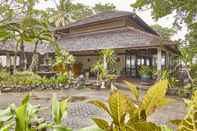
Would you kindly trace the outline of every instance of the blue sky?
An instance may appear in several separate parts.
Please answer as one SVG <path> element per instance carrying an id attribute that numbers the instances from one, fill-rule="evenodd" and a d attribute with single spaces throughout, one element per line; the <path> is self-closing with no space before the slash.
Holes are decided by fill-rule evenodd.
<path id="1" fill-rule="evenodd" d="M 135 2 L 135 0 L 73 0 L 73 2 L 78 2 L 82 3 L 86 5 L 93 6 L 97 3 L 113 3 L 117 8 L 117 10 L 130 11 L 132 11 L 132 8 L 130 6 L 131 3 Z M 170 16 L 165 17 L 157 21 L 157 22 L 153 20 L 151 16 L 151 11 L 149 10 L 145 10 L 147 11 L 143 11 L 137 12 L 137 15 L 141 17 L 147 24 L 151 25 L 157 23 L 165 27 L 172 27 L 173 21 L 174 19 L 172 15 Z M 183 40 L 186 30 L 187 32 L 186 28 L 183 28 L 181 32 L 180 30 L 172 39 L 175 39 L 182 38 Z M 38 8 L 41 8 L 52 7 L 54 3 L 52 2 L 41 2 L 38 6 Z M 50 0 L 52 1 L 54 0 Z"/>

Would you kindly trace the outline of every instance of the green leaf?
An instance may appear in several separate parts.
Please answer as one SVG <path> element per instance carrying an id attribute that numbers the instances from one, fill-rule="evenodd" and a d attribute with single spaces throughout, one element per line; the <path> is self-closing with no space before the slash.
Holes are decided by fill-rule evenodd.
<path id="1" fill-rule="evenodd" d="M 29 102 L 30 98 L 30 94 L 29 94 L 25 96 L 21 103 L 21 105 L 27 104 Z"/>
<path id="2" fill-rule="evenodd" d="M 70 128 L 66 127 L 63 125 L 56 125 L 54 126 L 53 127 L 53 131 L 72 131 Z"/>
<path id="3" fill-rule="evenodd" d="M 55 95 L 54 95 L 52 99 L 52 116 L 53 120 L 56 124 L 60 124 L 61 122 L 60 108 L 60 105 Z"/>
<path id="4" fill-rule="evenodd" d="M 172 131 L 174 130 L 166 126 L 159 126 L 161 127 L 161 131 Z"/>
<path id="5" fill-rule="evenodd" d="M 16 127 L 15 131 L 24 131 L 28 130 L 27 115 L 26 117 L 27 113 L 26 112 L 27 104 L 22 104 L 24 105 L 21 105 L 17 108 L 16 113 Z"/>
<path id="6" fill-rule="evenodd" d="M 2 127 L 1 126 L 0 131 L 10 131 L 10 129 L 13 125 L 14 127 L 15 122 L 13 121 L 11 122 L 10 122 Z"/>
<path id="7" fill-rule="evenodd" d="M 174 102 L 174 100 L 169 98 L 161 98 L 160 101 L 159 100 L 156 106 L 158 107 L 165 106 L 166 105 Z"/>
<path id="8" fill-rule="evenodd" d="M 92 119 L 97 125 L 99 127 L 102 129 L 107 130 L 109 127 L 109 125 L 107 121 L 102 119 L 96 118 L 92 118 Z"/>
<path id="9" fill-rule="evenodd" d="M 11 119 L 12 118 L 13 118 L 11 111 L 11 109 L 9 106 L 7 109 L 3 110 L 0 111 L 0 122 L 5 122 Z"/>
<path id="10" fill-rule="evenodd" d="M 172 120 L 169 122 L 175 125 L 178 126 L 182 123 L 182 120 Z"/>
<path id="11" fill-rule="evenodd" d="M 99 100 L 91 100 L 87 102 L 96 106 L 110 114 L 110 112 L 107 106 L 106 105 L 106 104 Z"/>
<path id="12" fill-rule="evenodd" d="M 125 95 L 118 91 L 114 91 L 111 96 L 110 95 L 108 102 L 109 100 L 109 105 L 111 112 L 111 117 L 113 118 L 113 122 L 120 126 L 122 122 L 121 120 L 124 119 L 121 117 L 124 117 L 126 113 L 127 109 L 127 100 L 128 100 Z"/>
<path id="13" fill-rule="evenodd" d="M 137 85 L 135 85 L 125 80 L 123 82 L 127 85 L 131 93 L 135 96 L 135 100 L 138 100 L 140 95 Z"/>
<path id="14" fill-rule="evenodd" d="M 60 102 L 58 101 L 55 95 L 54 95 L 52 99 L 52 116 L 54 123 L 58 125 L 59 124 L 61 124 L 62 119 L 65 115 L 67 112 L 66 112 L 68 108 L 68 100 L 64 100 Z"/>
<path id="15" fill-rule="evenodd" d="M 165 98 L 166 92 L 168 88 L 168 81 L 166 80 L 161 80 L 151 87 L 149 89 L 145 95 L 142 102 L 140 106 L 140 109 L 144 110 L 142 109 L 146 110 L 146 115 L 148 115 L 152 113 L 159 105 L 157 104 L 161 102 L 161 101 L 163 102 Z"/>
<path id="16" fill-rule="evenodd" d="M 126 125 L 127 131 L 161 131 L 161 128 L 156 125 L 156 124 L 149 122 L 138 122 L 128 125 Z"/>
<path id="17" fill-rule="evenodd" d="M 103 129 L 99 128 L 100 127 L 93 125 L 95 126 L 92 126 L 84 128 L 77 130 L 78 131 L 105 131 Z"/>

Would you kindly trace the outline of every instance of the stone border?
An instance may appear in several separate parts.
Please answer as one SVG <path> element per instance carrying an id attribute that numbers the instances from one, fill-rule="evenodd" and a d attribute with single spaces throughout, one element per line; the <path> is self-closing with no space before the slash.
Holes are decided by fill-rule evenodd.
<path id="1" fill-rule="evenodd" d="M 5 85 L 0 85 L 0 91 L 3 92 L 26 92 L 31 91 L 35 89 L 39 89 L 43 90 L 47 89 L 56 90 L 67 89 L 71 86 L 68 85 L 58 84 L 39 84 L 35 85 L 9 85 L 11 86 Z"/>

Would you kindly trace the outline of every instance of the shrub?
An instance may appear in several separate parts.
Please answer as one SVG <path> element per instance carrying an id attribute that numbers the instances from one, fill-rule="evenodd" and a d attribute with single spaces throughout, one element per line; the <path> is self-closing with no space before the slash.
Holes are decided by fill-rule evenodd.
<path id="1" fill-rule="evenodd" d="M 17 108 L 14 104 L 10 105 L 7 109 L 0 111 L 0 124 L 1 122 L 0 129 L 2 131 L 7 131 L 15 129 L 13 130 L 17 131 L 40 131 L 44 130 L 51 129 L 54 131 L 70 131 L 72 130 L 66 127 L 66 126 L 62 124 L 62 119 L 65 115 L 67 111 L 68 107 L 68 100 L 58 101 L 56 97 L 54 96 L 53 95 L 52 102 L 52 107 L 51 105 L 52 115 L 53 121 L 48 123 L 42 118 L 38 117 L 38 113 L 40 112 L 40 108 L 41 107 L 32 105 L 29 103 L 30 97 L 30 95 L 27 95 L 22 101 L 20 105 Z"/>
<path id="2" fill-rule="evenodd" d="M 6 80 L 10 77 L 10 73 L 9 73 L 5 70 L 0 70 L 0 81 Z"/>
<path id="3" fill-rule="evenodd" d="M 153 72 L 152 68 L 148 66 L 144 65 L 143 65 L 139 67 L 141 68 L 140 69 L 139 72 L 140 76 L 146 75 L 147 76 L 152 76 Z"/>
<path id="4" fill-rule="evenodd" d="M 185 102 L 187 106 L 187 111 L 188 111 L 184 119 L 174 120 L 173 120 L 170 122 L 177 126 L 177 131 L 196 131 L 197 129 L 197 92 L 196 90 L 193 94 L 192 98 L 190 99 L 192 100 L 186 100 L 185 98 Z"/>
<path id="5" fill-rule="evenodd" d="M 165 105 L 171 101 L 165 97 L 166 92 L 168 87 L 168 83 L 166 80 L 162 80 L 157 83 L 148 90 L 143 99 L 144 100 L 140 100 L 139 94 L 140 94 L 136 86 L 126 81 L 125 81 L 134 97 L 131 99 L 129 98 L 121 92 L 117 90 L 112 92 L 112 93 L 108 100 L 108 106 L 103 102 L 99 100 L 92 100 L 88 102 L 92 104 L 93 104 L 100 108 L 111 116 L 112 120 L 113 121 L 107 121 L 103 119 L 97 118 L 93 118 L 93 120 L 97 125 L 97 126 L 106 131 L 142 131 L 146 130 L 155 131 L 161 131 L 162 128 L 153 123 L 149 122 L 147 122 L 147 116 L 148 116 L 155 111 L 155 109 L 161 106 Z"/>
<path id="6" fill-rule="evenodd" d="M 41 77 L 38 75 L 32 72 L 26 71 L 21 72 L 17 72 L 13 75 L 9 75 L 11 74 L 5 71 L 6 70 L 1 70 L 0 73 L 0 83 L 1 85 L 10 86 L 8 87 L 13 86 L 28 86 L 40 84 L 46 85 L 61 84 L 68 84 L 70 81 L 68 77 L 67 73 L 61 74 L 56 77 L 47 78 L 45 77 Z"/>

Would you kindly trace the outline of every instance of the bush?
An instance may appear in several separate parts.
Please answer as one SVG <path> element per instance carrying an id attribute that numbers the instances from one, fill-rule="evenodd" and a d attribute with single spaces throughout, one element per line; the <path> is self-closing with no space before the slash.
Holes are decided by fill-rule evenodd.
<path id="1" fill-rule="evenodd" d="M 9 77 L 10 79 L 10 73 L 9 73 L 5 70 L 0 70 L 0 81 L 7 80 Z"/>
<path id="2" fill-rule="evenodd" d="M 156 109 L 169 103 L 171 100 L 165 96 L 168 87 L 168 83 L 166 80 L 162 80 L 157 83 L 151 87 L 149 89 L 141 101 L 140 97 L 140 93 L 137 86 L 125 81 L 125 83 L 134 97 L 130 98 L 119 90 L 116 90 L 112 92 L 108 100 L 108 105 L 106 105 L 106 103 L 99 100 L 91 100 L 88 102 L 96 106 L 107 113 L 108 113 L 112 120 L 108 121 L 104 119 L 98 118 L 92 118 L 93 120 L 97 125 L 97 126 L 106 131 L 161 131 L 161 127 L 160 126 L 150 122 L 148 122 L 147 117 L 153 113 Z"/>
<path id="3" fill-rule="evenodd" d="M 152 68 L 148 67 L 150 66 L 143 65 L 139 67 L 141 68 L 140 69 L 139 72 L 140 76 L 147 75 L 148 76 L 152 76 L 153 71 Z"/>
<path id="4" fill-rule="evenodd" d="M 43 77 L 40 76 L 32 72 L 26 71 L 21 72 L 17 72 L 13 75 L 12 75 L 8 72 L 4 70 L 1 70 L 0 73 L 0 85 L 9 86 L 7 87 L 18 86 L 25 86 L 38 85 L 43 84 L 41 85 L 46 85 L 63 84 L 67 84 L 69 83 L 69 79 L 67 74 L 65 73 L 56 77 L 49 78 Z"/>

